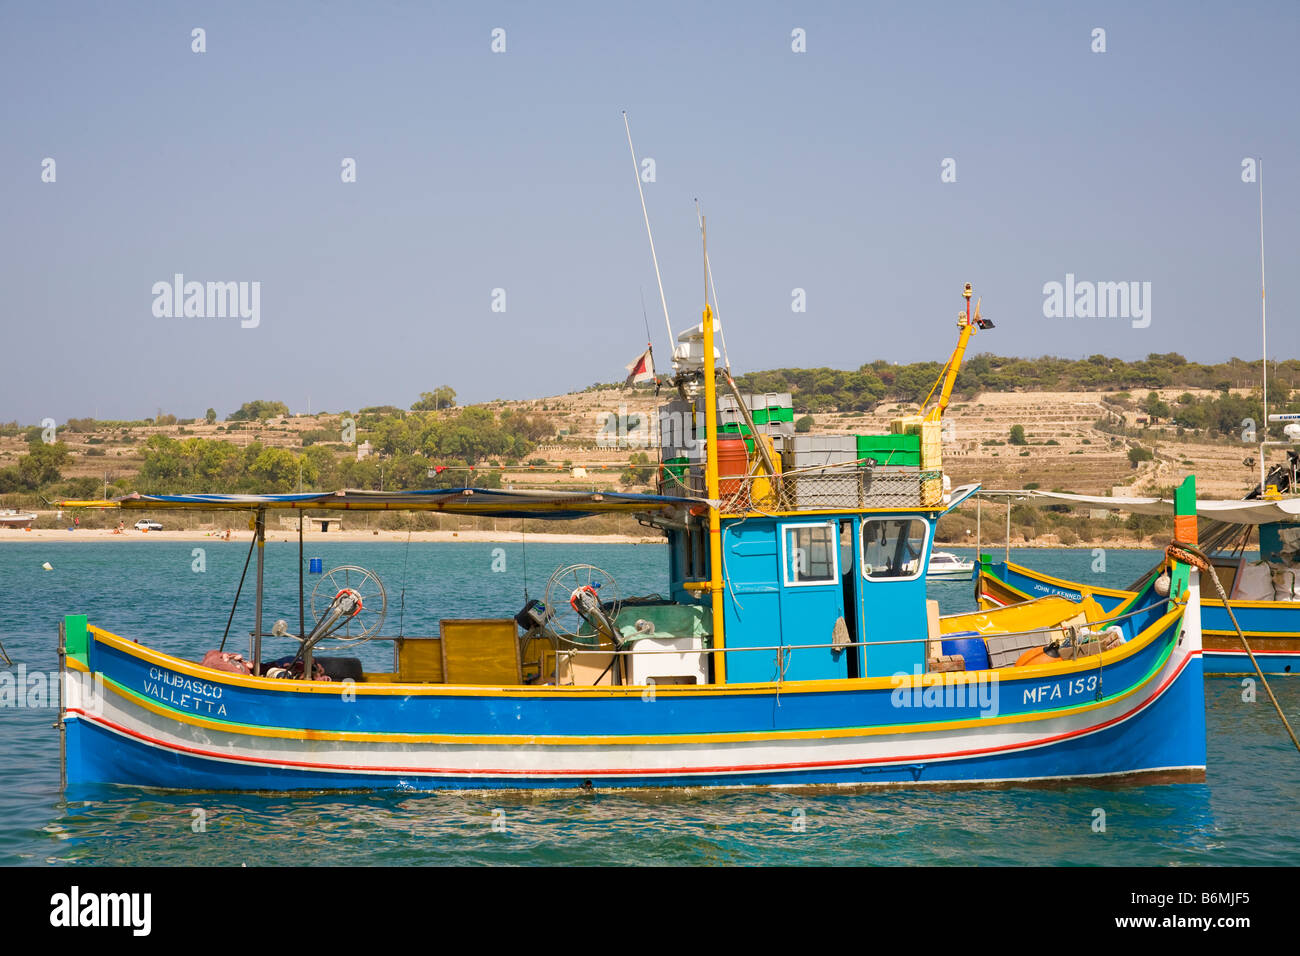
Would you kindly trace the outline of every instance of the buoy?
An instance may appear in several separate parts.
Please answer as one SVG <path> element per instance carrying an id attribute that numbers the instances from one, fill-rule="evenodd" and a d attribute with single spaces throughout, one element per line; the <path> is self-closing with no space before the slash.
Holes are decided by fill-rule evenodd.
<path id="1" fill-rule="evenodd" d="M 1050 645 L 1045 647 L 1037 647 L 1026 650 L 1015 662 L 1015 666 L 1017 667 L 1060 662 L 1059 654 L 1052 654 Z"/>
<path id="2" fill-rule="evenodd" d="M 53 570 L 52 566 L 49 562 L 45 562 L 42 566 L 43 569 L 47 571 L 51 571 Z"/>

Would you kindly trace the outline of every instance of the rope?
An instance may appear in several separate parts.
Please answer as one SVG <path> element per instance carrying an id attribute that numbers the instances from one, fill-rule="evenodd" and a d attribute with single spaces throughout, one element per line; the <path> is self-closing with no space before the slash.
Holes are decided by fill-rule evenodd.
<path id="1" fill-rule="evenodd" d="M 1229 615 L 1243 647 L 1246 651 L 1255 670 L 1283 724 L 1294 746 L 1300 753 L 1300 743 L 1261 670 L 1258 663 L 1236 618 L 1222 584 L 1210 561 L 1195 545 L 1175 540 L 1166 549 L 1166 554 L 1172 559 L 1208 573 L 1222 602 Z"/>
<path id="2" fill-rule="evenodd" d="M 238 603 L 243 584 L 245 579 L 252 554 L 257 542 L 257 535 L 255 531 L 252 537 L 252 540 L 238 587 L 219 650 L 224 651 L 224 648 Z"/>
<path id="3" fill-rule="evenodd" d="M 408 511 L 407 517 L 408 531 L 404 555 L 404 563 L 402 581 L 400 596 L 399 636 L 404 636 L 404 626 L 405 594 L 408 578 L 407 572 L 409 564 L 409 554 L 413 522 L 413 518 Z"/>

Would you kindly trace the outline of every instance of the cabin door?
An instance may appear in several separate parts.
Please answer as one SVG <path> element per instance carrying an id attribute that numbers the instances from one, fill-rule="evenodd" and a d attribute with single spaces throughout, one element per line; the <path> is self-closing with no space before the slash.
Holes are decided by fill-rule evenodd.
<path id="1" fill-rule="evenodd" d="M 930 549 L 931 525 L 921 517 L 899 518 L 864 519 L 861 524 L 859 585 L 862 589 L 862 619 L 861 640 L 865 642 L 864 676 L 879 677 L 923 672 L 928 631 L 925 606 L 926 594 L 926 572 Z"/>
<path id="2" fill-rule="evenodd" d="M 781 640 L 784 645 L 827 645 L 820 647 L 786 650 L 783 655 L 785 680 L 807 680 L 849 677 L 849 656 L 846 650 L 830 648 L 839 622 L 845 615 L 839 521 L 832 519 L 819 521 L 794 521 L 778 524 L 781 591 Z"/>

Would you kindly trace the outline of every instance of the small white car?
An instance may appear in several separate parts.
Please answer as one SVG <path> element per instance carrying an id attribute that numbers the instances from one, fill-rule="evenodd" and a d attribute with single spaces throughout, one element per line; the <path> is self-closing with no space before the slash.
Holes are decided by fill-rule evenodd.
<path id="1" fill-rule="evenodd" d="M 159 531 L 163 530 L 163 525 L 157 521 L 149 519 L 141 519 L 135 523 L 134 528 L 141 531 Z"/>

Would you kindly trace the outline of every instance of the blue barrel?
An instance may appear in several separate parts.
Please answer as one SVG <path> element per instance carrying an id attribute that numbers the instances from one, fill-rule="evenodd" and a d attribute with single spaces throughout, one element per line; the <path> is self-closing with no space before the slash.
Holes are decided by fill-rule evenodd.
<path id="1" fill-rule="evenodd" d="M 986 642 L 974 631 L 951 633 L 941 643 L 943 655 L 947 656 L 959 654 L 963 656 L 967 671 L 983 670 L 991 668 Z"/>
<path id="2" fill-rule="evenodd" d="M 309 558 L 309 573 L 314 574 L 319 574 L 323 573 L 323 558 Z"/>

